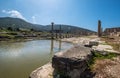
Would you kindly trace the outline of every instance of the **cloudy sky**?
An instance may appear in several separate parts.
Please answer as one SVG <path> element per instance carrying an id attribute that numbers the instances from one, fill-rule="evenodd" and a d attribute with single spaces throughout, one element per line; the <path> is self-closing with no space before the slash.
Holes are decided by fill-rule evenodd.
<path id="1" fill-rule="evenodd" d="M 120 26 L 120 0 L 0 0 L 0 17 L 14 17 L 23 19 L 29 22 L 31 22 L 37 24 L 46 25 L 52 23 L 50 22 L 54 22 L 57 24 L 64 24 L 77 26 L 97 31 L 97 21 L 100 20 L 102 21 L 102 24 L 103 28 L 113 27 L 117 27 Z"/>

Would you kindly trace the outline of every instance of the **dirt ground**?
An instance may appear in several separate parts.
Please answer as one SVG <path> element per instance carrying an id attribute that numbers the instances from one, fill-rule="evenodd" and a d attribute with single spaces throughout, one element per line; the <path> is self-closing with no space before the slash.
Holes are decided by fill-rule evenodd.
<path id="1" fill-rule="evenodd" d="M 96 60 L 94 66 L 93 64 L 92 70 L 90 69 L 85 70 L 85 72 L 83 72 L 80 78 L 120 78 L 120 56 L 116 56 L 118 57 L 114 57 L 113 59 L 98 59 Z"/>
<path id="2" fill-rule="evenodd" d="M 120 78 L 120 55 L 118 55 L 118 56 L 111 59 L 98 59 L 95 61 L 95 65 L 94 63 L 92 69 L 93 70 L 87 69 L 81 78 Z M 114 50 L 118 51 L 119 54 L 120 50 L 120 37 L 111 37 L 107 38 L 102 38 L 99 40 L 105 41 L 107 45 L 111 45 L 112 46 Z"/>
<path id="3" fill-rule="evenodd" d="M 118 57 L 114 57 L 113 59 L 106 59 L 102 60 L 104 59 L 100 60 L 96 60 L 96 62 L 93 67 L 93 71 L 95 74 L 96 75 L 92 78 L 120 78 L 120 56 L 116 56 Z"/>
<path id="4" fill-rule="evenodd" d="M 112 59 L 108 59 L 96 60 L 96 61 L 93 67 L 93 73 L 95 73 L 95 76 L 92 78 L 120 78 L 120 55 L 116 57 L 115 57 Z M 109 44 L 116 50 L 119 52 L 120 52 L 120 37 L 110 37 L 112 38 L 107 39 L 109 38 L 105 39 L 103 40 L 105 41 Z"/>
<path id="5" fill-rule="evenodd" d="M 116 50 L 120 52 L 120 37 L 112 36 L 108 36 L 110 37 L 101 38 L 101 40 L 106 42 L 108 44 L 112 46 L 114 50 Z"/>

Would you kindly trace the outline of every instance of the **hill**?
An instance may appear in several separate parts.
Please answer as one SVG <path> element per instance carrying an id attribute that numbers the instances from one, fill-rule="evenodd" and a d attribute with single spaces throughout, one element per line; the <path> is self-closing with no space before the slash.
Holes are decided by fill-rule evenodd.
<path id="1" fill-rule="evenodd" d="M 14 30 L 18 28 L 31 29 L 33 29 L 39 31 L 45 31 L 50 32 L 51 30 L 51 25 L 46 25 L 46 26 L 35 24 L 34 24 L 27 22 L 24 20 L 18 18 L 4 17 L 5 18 L 0 18 L 0 28 L 5 28 L 12 27 Z M 66 32 L 74 34 L 78 33 L 76 34 L 85 33 L 93 33 L 95 32 L 87 29 L 86 29 L 74 26 L 66 25 L 55 24 L 54 26 L 54 30 L 59 30 L 59 29 L 61 25 L 61 28 L 63 32 L 64 33 L 68 33 Z"/>
<path id="2" fill-rule="evenodd" d="M 44 26 L 30 23 L 18 18 L 4 17 L 5 18 L 0 18 L 0 26 L 1 28 L 5 28 L 12 27 L 14 29 L 20 28 L 29 29 L 39 30 Z"/>
<path id="3" fill-rule="evenodd" d="M 61 25 L 61 28 L 63 32 L 64 33 L 68 33 L 66 32 L 74 34 L 75 33 L 79 33 L 83 32 L 90 33 L 96 33 L 94 31 L 82 28 L 75 26 L 68 25 L 64 25 L 60 24 L 62 25 L 58 24 L 55 24 L 54 26 L 54 30 L 59 30 Z M 44 27 L 44 30 L 49 31 L 51 30 L 51 25 L 48 25 Z"/>

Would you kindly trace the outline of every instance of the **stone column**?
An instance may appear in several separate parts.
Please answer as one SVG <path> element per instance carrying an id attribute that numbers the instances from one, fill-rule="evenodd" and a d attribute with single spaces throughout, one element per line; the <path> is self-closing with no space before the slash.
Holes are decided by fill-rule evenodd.
<path id="1" fill-rule="evenodd" d="M 101 37 L 102 33 L 101 35 L 102 32 L 101 31 L 101 22 L 102 21 L 98 20 L 98 37 Z"/>
<path id="2" fill-rule="evenodd" d="M 54 27 L 54 22 L 52 22 L 51 25 L 51 39 L 54 39 L 54 34 L 53 29 L 54 31 L 53 25 Z"/>
<path id="3" fill-rule="evenodd" d="M 59 37 L 61 40 L 61 26 L 60 24 L 59 33 Z"/>

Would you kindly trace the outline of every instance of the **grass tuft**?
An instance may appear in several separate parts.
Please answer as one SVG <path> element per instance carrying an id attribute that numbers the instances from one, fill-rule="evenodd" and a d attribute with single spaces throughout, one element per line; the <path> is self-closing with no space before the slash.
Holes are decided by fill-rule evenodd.
<path id="1" fill-rule="evenodd" d="M 91 69 L 93 69 L 93 65 L 94 65 L 97 59 L 112 59 L 113 57 L 117 57 L 119 55 L 115 53 L 103 52 L 105 53 L 94 51 L 93 54 L 93 56 L 91 60 L 89 61 L 88 62 L 89 69 L 93 70 Z"/>

